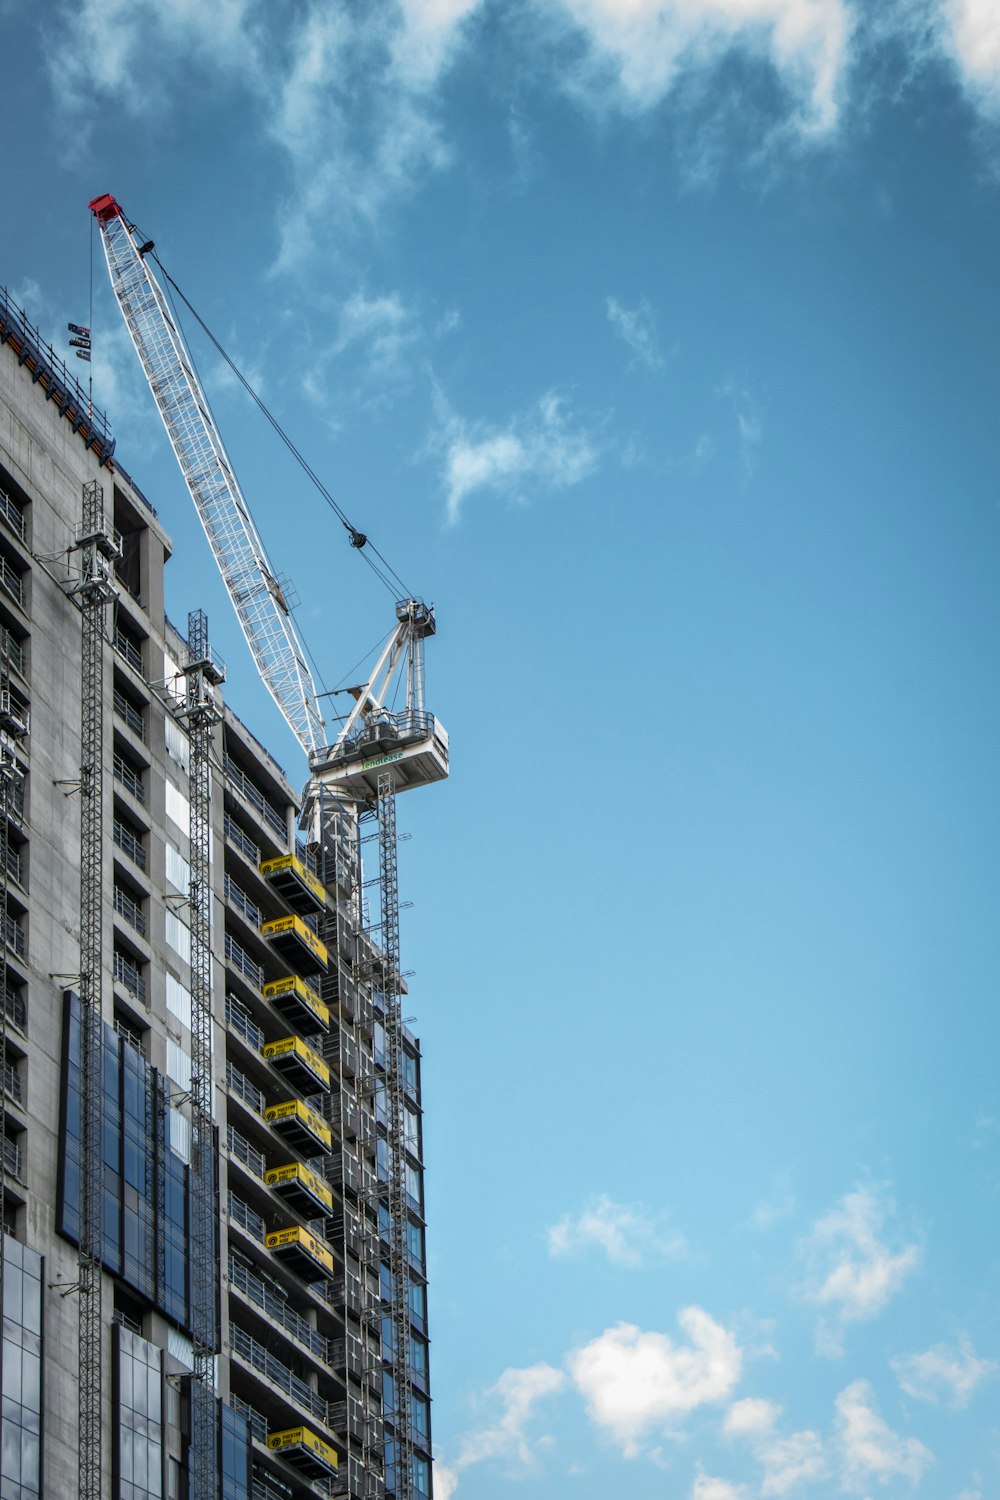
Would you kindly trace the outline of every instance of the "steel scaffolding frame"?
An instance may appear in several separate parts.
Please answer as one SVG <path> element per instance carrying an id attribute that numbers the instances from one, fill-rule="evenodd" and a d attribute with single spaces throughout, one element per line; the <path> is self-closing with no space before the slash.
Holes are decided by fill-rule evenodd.
<path id="1" fill-rule="evenodd" d="M 0 1062 L 7 1063 L 7 1019 L 8 997 L 7 969 L 8 947 L 7 895 L 9 838 L 8 818 L 12 787 L 24 776 L 14 753 L 16 741 L 24 735 L 25 729 L 14 714 L 9 711 L 9 633 L 5 632 L 0 650 L 0 915 L 2 922 L 0 933 L 0 971 L 2 975 L 2 993 L 0 997 Z M 6 1207 L 6 1088 L 0 1086 L 0 1311 L 3 1307 L 5 1259 L 4 1230 Z M 0 1357 L 0 1411 L 2 1411 L 3 1381 L 3 1361 Z"/>
<path id="2" fill-rule="evenodd" d="M 103 1039 L 102 1028 L 103 952 L 104 653 L 107 605 L 116 595 L 110 564 L 120 552 L 105 518 L 103 488 L 96 480 L 84 484 L 82 526 L 76 541 L 81 573 L 72 591 L 79 597 L 82 618 L 81 709 L 81 866 L 80 881 L 81 1123 L 79 1283 L 79 1500 L 102 1500 L 102 1460 L 103 1337 L 102 1332 L 102 1159 Z"/>
<path id="3" fill-rule="evenodd" d="M 216 1200 L 217 1141 L 213 1118 L 213 959 L 211 941 L 211 824 L 212 802 L 211 771 L 214 731 L 222 716 L 213 689 L 224 680 L 224 670 L 212 656 L 209 645 L 207 616 L 199 609 L 188 614 L 188 657 L 182 669 L 185 677 L 185 701 L 180 713 L 189 734 L 190 870 L 189 896 L 191 1000 L 191 1038 L 192 1196 L 190 1226 L 191 1308 L 194 1367 L 191 1389 L 190 1500 L 216 1500 L 218 1489 L 215 1382 L 215 1357 L 219 1349 L 219 1266 Z"/>

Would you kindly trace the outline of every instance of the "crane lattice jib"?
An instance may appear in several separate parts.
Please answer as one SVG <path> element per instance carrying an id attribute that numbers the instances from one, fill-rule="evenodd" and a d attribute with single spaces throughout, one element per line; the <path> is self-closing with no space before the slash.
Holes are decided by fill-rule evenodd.
<path id="1" fill-rule="evenodd" d="M 183 337 L 175 321 L 166 298 L 116 199 L 106 194 L 89 204 L 98 220 L 113 289 L 175 453 L 261 677 L 307 755 L 321 749 L 326 739 L 316 693 L 304 652 L 210 410 Z"/>

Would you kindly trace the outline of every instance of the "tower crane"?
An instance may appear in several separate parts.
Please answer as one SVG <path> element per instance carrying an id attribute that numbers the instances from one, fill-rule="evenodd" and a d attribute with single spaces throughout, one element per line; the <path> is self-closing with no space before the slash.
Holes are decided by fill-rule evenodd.
<path id="1" fill-rule="evenodd" d="M 388 1213 L 388 1303 L 380 1309 L 391 1330 L 395 1377 L 385 1415 L 395 1430 L 393 1482 L 384 1489 L 398 1500 L 411 1500 L 414 1492 L 408 1373 L 408 1268 L 405 1169 L 406 1118 L 403 1079 L 402 981 L 399 966 L 395 794 L 440 780 L 449 774 L 448 736 L 424 703 L 423 642 L 437 630 L 433 609 L 416 597 L 396 600 L 393 629 L 368 681 L 351 690 L 355 701 L 333 742 L 329 741 L 318 695 L 288 604 L 250 512 L 169 301 L 151 266 L 153 241 L 144 241 L 113 195 L 103 193 L 88 205 L 98 221 L 112 288 L 260 676 L 307 757 L 310 772 L 304 801 L 314 841 L 322 842 L 324 809 L 332 805 L 354 817 L 374 812 L 378 819 L 381 926 L 381 992 L 386 1036 L 384 1090 L 389 1165 L 382 1199 Z M 195 1377 L 202 1382 L 199 1400 L 210 1394 L 213 1375 L 212 1349 L 197 1347 Z M 195 1451 L 192 1455 L 193 1494 L 209 1493 L 210 1458 Z M 389 706 L 394 686 L 405 680 L 405 707 L 398 713 Z M 204 1261 L 191 1267 L 194 1279 L 218 1274 Z M 352 546 L 363 549 L 368 538 L 348 525 Z"/>

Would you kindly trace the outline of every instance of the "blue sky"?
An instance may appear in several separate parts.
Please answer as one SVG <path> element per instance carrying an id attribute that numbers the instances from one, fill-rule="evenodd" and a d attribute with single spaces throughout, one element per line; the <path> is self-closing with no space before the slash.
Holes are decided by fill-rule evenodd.
<path id="1" fill-rule="evenodd" d="M 429 700 L 453 738 L 451 783 L 402 803 L 406 950 L 424 1065 L 439 1497 L 674 1500 L 993 1499 L 1000 1494 L 997 993 L 1000 544 L 998 406 L 1000 194 L 1000 10 L 989 0 L 539 0 L 406 0 L 394 6 L 175 0 L 2 1 L 4 190 L 0 277 L 48 331 L 88 319 L 89 197 L 113 191 L 351 515 L 440 616 L 428 658 Z M 329 685 L 343 681 L 388 626 L 387 601 L 210 352 L 193 345 L 260 529 L 302 598 L 298 618 Z M 301 755 L 260 691 L 97 264 L 94 374 L 126 464 L 158 506 L 176 543 L 169 612 L 203 606 L 232 674 L 231 701 L 301 780 Z"/>

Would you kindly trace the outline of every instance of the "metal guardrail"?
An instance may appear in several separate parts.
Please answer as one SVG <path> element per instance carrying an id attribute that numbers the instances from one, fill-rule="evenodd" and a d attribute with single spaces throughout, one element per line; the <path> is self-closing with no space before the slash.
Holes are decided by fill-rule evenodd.
<path id="1" fill-rule="evenodd" d="M 113 694 L 113 706 L 115 714 L 120 718 L 141 741 L 145 742 L 145 728 L 142 714 L 117 688 Z"/>
<path id="2" fill-rule="evenodd" d="M 326 1424 L 328 1420 L 327 1402 L 316 1393 L 286 1365 L 238 1325 L 230 1323 L 230 1340 L 233 1351 L 246 1361 L 260 1374 L 283 1391 L 314 1417 Z"/>
<path id="3" fill-rule="evenodd" d="M 24 863 L 22 855 L 13 846 L 8 845 L 6 861 L 7 872 L 19 885 L 23 886 Z"/>
<path id="4" fill-rule="evenodd" d="M 224 815 L 224 831 L 226 839 L 257 868 L 261 862 L 261 850 L 250 838 L 228 813 Z"/>
<path id="5" fill-rule="evenodd" d="M 24 932 L 14 917 L 8 913 L 5 917 L 5 931 L 7 947 L 20 957 L 25 955 L 25 939 Z"/>
<path id="6" fill-rule="evenodd" d="M 145 793 L 141 775 L 120 754 L 115 753 L 113 757 L 113 777 L 121 785 L 141 804 L 145 804 Z"/>
<path id="7" fill-rule="evenodd" d="M 228 1214 L 232 1222 L 262 1244 L 266 1243 L 266 1227 L 263 1218 L 254 1211 L 245 1202 L 230 1191 L 228 1197 Z"/>
<path id="8" fill-rule="evenodd" d="M 23 1154 L 20 1145 L 9 1137 L 5 1137 L 3 1142 L 4 1162 L 7 1171 L 19 1180 L 23 1180 Z"/>
<path id="9" fill-rule="evenodd" d="M 121 627 L 116 627 L 114 635 L 114 650 L 137 672 L 142 676 L 143 670 L 143 664 L 141 648 Z"/>
<path id="10" fill-rule="evenodd" d="M 264 969 L 226 932 L 224 946 L 224 952 L 226 961 L 259 989 L 263 989 L 264 979 Z"/>
<path id="11" fill-rule="evenodd" d="M 258 813 L 283 843 L 287 838 L 287 825 L 285 819 L 232 757 L 227 755 L 224 760 L 224 768 L 227 779 L 239 793 Z"/>
<path id="12" fill-rule="evenodd" d="M 225 1005 L 226 1020 L 230 1030 L 242 1038 L 257 1051 L 262 1051 L 266 1042 L 265 1033 L 253 1020 L 247 1008 L 234 996 L 227 994 Z"/>
<path id="13" fill-rule="evenodd" d="M 248 1403 L 238 1396 L 230 1395 L 229 1403 L 232 1410 L 245 1418 L 255 1439 L 266 1446 L 268 1437 L 268 1424 L 266 1418 Z"/>
<path id="14" fill-rule="evenodd" d="M 119 848 L 141 869 L 146 869 L 146 854 L 140 839 L 119 819 L 115 819 L 113 825 L 113 838 L 115 845 Z"/>
<path id="15" fill-rule="evenodd" d="M 236 883 L 226 871 L 224 881 L 224 895 L 233 905 L 249 922 L 258 932 L 263 924 L 264 918 L 262 911 L 252 900 Z"/>
<path id="16" fill-rule="evenodd" d="M 229 1091 L 244 1102 L 255 1112 L 262 1117 L 266 1106 L 264 1092 L 258 1087 L 230 1061 L 226 1061 L 226 1085 Z"/>
<path id="17" fill-rule="evenodd" d="M 0 626 L 0 655 L 23 676 L 25 672 L 25 655 L 22 643 L 6 626 Z"/>
<path id="18" fill-rule="evenodd" d="M 3 993 L 4 997 L 4 1006 L 7 1018 L 23 1033 L 27 1028 L 27 1006 L 22 994 L 6 986 Z"/>
<path id="19" fill-rule="evenodd" d="M 288 1304 L 287 1299 L 280 1294 L 275 1287 L 255 1274 L 240 1261 L 230 1255 L 228 1269 L 230 1282 L 261 1309 L 271 1321 L 279 1325 L 291 1336 L 321 1358 L 328 1358 L 328 1341 Z"/>
<path id="20" fill-rule="evenodd" d="M 4 490 L 0 487 L 0 516 L 22 542 L 26 540 L 26 526 L 24 514 L 20 505 Z"/>
<path id="21" fill-rule="evenodd" d="M 10 1060 L 4 1060 L 3 1067 L 4 1090 L 16 1103 L 21 1103 L 23 1095 L 21 1079 L 16 1067 Z"/>
<path id="22" fill-rule="evenodd" d="M 22 577 L 4 556 L 0 553 L 0 585 L 15 601 L 19 605 L 23 605 L 24 599 L 24 591 Z"/>
<path id="23" fill-rule="evenodd" d="M 119 983 L 135 998 L 145 1005 L 146 1001 L 146 983 L 138 967 L 120 952 L 115 952 L 113 956 L 113 973 L 115 982 Z"/>
<path id="24" fill-rule="evenodd" d="M 114 890 L 114 910 L 119 914 L 141 935 L 146 936 L 146 920 L 141 908 L 128 894 L 123 888 L 116 886 Z"/>
<path id="25" fill-rule="evenodd" d="M 266 1162 L 263 1154 L 230 1125 L 227 1128 L 227 1147 L 231 1155 L 243 1164 L 253 1174 L 263 1181 L 266 1169 Z"/>

